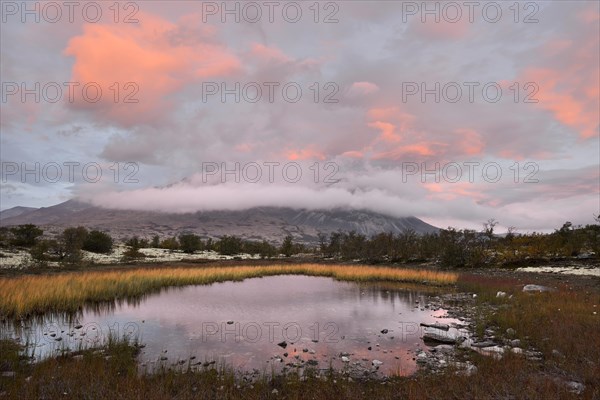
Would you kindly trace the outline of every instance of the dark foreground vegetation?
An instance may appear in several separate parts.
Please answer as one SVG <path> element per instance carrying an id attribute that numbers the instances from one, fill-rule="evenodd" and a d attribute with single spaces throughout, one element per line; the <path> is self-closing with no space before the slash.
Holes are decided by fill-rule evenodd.
<path id="1" fill-rule="evenodd" d="M 350 379 L 341 371 L 329 371 L 321 376 L 314 371 L 307 370 L 304 379 L 296 373 L 273 375 L 267 371 L 257 379 L 246 381 L 226 368 L 195 368 L 190 363 L 175 369 L 166 368 L 154 373 L 139 373 L 136 359 L 137 345 L 123 340 L 111 340 L 102 352 L 84 351 L 32 364 L 19 353 L 18 345 L 6 340 L 0 342 L 0 368 L 3 372 L 0 382 L 0 398 L 17 399 L 131 399 L 142 398 L 147 400 L 173 398 L 184 399 L 446 399 L 596 399 L 600 397 L 600 334 L 600 318 L 592 312 L 600 302 L 600 289 L 594 285 L 579 287 L 568 284 L 560 285 L 557 292 L 531 294 L 522 292 L 515 278 L 492 278 L 476 274 L 461 276 L 456 290 L 477 293 L 476 306 L 480 310 L 478 324 L 503 332 L 510 328 L 516 330 L 514 336 L 528 346 L 534 346 L 544 354 L 542 361 L 530 361 L 521 355 L 509 353 L 498 359 L 471 353 L 470 357 L 479 369 L 472 375 L 459 374 L 450 367 L 438 374 L 422 373 L 407 377 L 390 377 L 383 380 L 368 380 Z M 571 380 L 586 386 L 581 394 L 572 393 L 568 384 Z M 500 289 L 513 297 L 497 298 L 495 294 Z M 493 305 L 497 311 L 485 312 L 487 305 Z"/>
<path id="2" fill-rule="evenodd" d="M 597 266 L 600 253 L 600 220 L 594 225 L 574 226 L 567 222 L 550 234 L 518 234 L 512 229 L 504 237 L 494 234 L 495 220 L 488 221 L 481 232 L 449 228 L 434 234 L 417 236 L 413 231 L 399 235 L 382 234 L 369 238 L 356 233 L 337 232 L 320 236 L 320 243 L 311 246 L 298 243 L 289 235 L 280 243 L 252 242 L 231 236 L 216 239 L 202 238 L 192 233 L 183 233 L 177 237 L 129 238 L 124 261 L 140 261 L 145 256 L 139 250 L 148 247 L 191 253 L 209 250 L 228 255 L 244 253 L 259 254 L 264 259 L 287 257 L 300 253 L 327 265 L 343 275 L 355 273 L 343 260 L 373 264 L 386 264 L 394 274 L 408 273 L 408 269 L 389 265 L 426 261 L 444 268 L 462 268 L 443 290 L 465 294 L 456 306 L 475 319 L 474 334 L 480 337 L 490 329 L 501 344 L 518 339 L 523 350 L 533 349 L 542 355 L 535 360 L 507 351 L 498 359 L 455 346 L 458 359 L 470 360 L 478 370 L 469 375 L 450 366 L 436 373 L 424 369 L 412 376 L 394 376 L 381 379 L 350 379 L 343 370 L 320 373 L 314 370 L 275 375 L 266 370 L 260 378 L 247 381 L 225 366 L 215 367 L 194 366 L 188 362 L 175 368 L 166 367 L 152 373 L 140 371 L 137 361 L 138 345 L 115 337 L 100 351 L 86 350 L 32 363 L 17 344 L 0 336 L 0 399 L 146 399 L 350 399 L 600 399 L 600 279 L 593 277 L 530 274 L 496 267 L 501 266 L 530 266 L 545 260 L 577 257 Z M 106 253 L 113 251 L 114 239 L 107 233 L 77 227 L 65 229 L 60 235 L 50 237 L 33 224 L 0 230 L 0 246 L 28 250 L 38 266 L 55 260 L 66 266 L 75 266 L 81 271 L 31 275 L 5 278 L 4 283 L 18 292 L 17 279 L 23 279 L 30 285 L 52 278 L 52 284 L 41 284 L 19 297 L 5 295 L 3 300 L 24 309 L 4 313 L 5 317 L 25 314 L 26 304 L 41 304 L 40 312 L 50 304 L 44 296 L 52 295 L 61 300 L 60 286 L 76 309 L 89 298 L 81 298 L 83 284 L 94 288 L 109 287 L 109 297 L 114 299 L 113 286 L 125 291 L 141 287 L 145 275 L 159 288 L 163 281 L 177 285 L 176 278 L 193 285 L 200 278 L 187 276 L 194 271 L 183 268 L 143 268 L 139 276 L 126 265 L 99 274 L 87 270 L 82 251 Z M 220 281 L 258 273 L 261 266 L 236 266 L 225 276 L 215 269 Z M 556 290 L 539 293 L 526 293 L 521 290 L 526 283 L 549 285 Z M 98 278 L 109 277 L 108 285 L 99 286 Z M 369 267 L 381 274 L 385 268 Z M 202 273 L 213 273 L 206 265 Z M 413 282 L 402 277 L 399 282 Z M 372 272 L 361 270 L 361 276 Z M 310 268 L 322 269 L 322 264 Z"/>

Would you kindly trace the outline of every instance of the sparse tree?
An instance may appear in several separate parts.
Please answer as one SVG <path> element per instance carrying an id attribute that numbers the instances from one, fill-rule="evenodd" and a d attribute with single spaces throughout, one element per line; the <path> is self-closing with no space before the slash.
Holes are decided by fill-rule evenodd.
<path id="1" fill-rule="evenodd" d="M 287 235 L 284 239 L 284 240 L 281 247 L 281 253 L 285 255 L 286 257 L 290 257 L 293 253 L 294 247 L 293 238 L 291 235 Z"/>
<path id="2" fill-rule="evenodd" d="M 275 254 L 276 252 L 276 248 L 265 240 L 264 239 L 260 245 L 260 247 L 259 254 L 262 259 L 268 258 L 268 259 L 272 258 Z"/>
<path id="3" fill-rule="evenodd" d="M 91 230 L 88 234 L 83 244 L 82 249 L 88 251 L 96 253 L 101 253 L 106 254 L 112 251 L 113 244 L 113 240 L 111 236 L 107 233 L 96 230 Z"/>
<path id="4" fill-rule="evenodd" d="M 215 243 L 214 247 L 220 254 L 225 255 L 232 255 L 239 254 L 242 250 L 243 245 L 241 239 L 234 236 L 224 235 L 220 240 Z"/>
<path id="5" fill-rule="evenodd" d="M 493 240 L 494 234 L 494 230 L 498 223 L 494 218 L 490 218 L 492 219 L 488 219 L 484 224 L 483 222 L 484 232 L 486 236 L 487 236 L 490 241 Z"/>
<path id="6" fill-rule="evenodd" d="M 138 250 L 143 247 L 143 243 L 138 236 L 135 236 L 125 241 L 125 245 L 129 248 L 123 253 L 123 261 L 129 262 L 137 259 L 144 258 L 146 255 Z"/>
<path id="7" fill-rule="evenodd" d="M 11 244 L 17 246 L 32 247 L 35 243 L 37 238 L 43 235 L 43 230 L 39 228 L 33 224 L 24 224 L 26 225 L 21 225 L 11 228 L 10 231 L 13 237 L 12 236 Z"/>
<path id="8" fill-rule="evenodd" d="M 510 242 L 515 238 L 516 234 L 517 228 L 513 226 L 509 226 L 507 232 L 506 239 Z"/>
<path id="9" fill-rule="evenodd" d="M 37 266 L 46 266 L 49 259 L 48 253 L 50 252 L 52 245 L 49 240 L 38 240 L 34 246 L 32 246 L 29 252 L 34 262 Z"/>
<path id="10" fill-rule="evenodd" d="M 166 239 L 161 242 L 160 247 L 160 248 L 167 249 L 171 252 L 173 252 L 178 249 L 179 249 L 179 243 L 176 237 L 172 237 Z"/>
<path id="11" fill-rule="evenodd" d="M 77 227 L 66 228 L 61 235 L 61 241 L 63 253 L 63 262 L 70 265 L 74 265 L 80 263 L 83 258 L 81 251 L 88 234 L 87 228 L 81 226 Z"/>
<path id="12" fill-rule="evenodd" d="M 324 233 L 320 232 L 318 233 L 319 249 L 321 255 L 325 255 L 325 254 L 327 250 L 327 237 Z"/>
<path id="13" fill-rule="evenodd" d="M 179 236 L 180 249 L 184 252 L 188 254 L 192 254 L 196 251 L 201 250 L 202 246 L 202 242 L 200 237 L 194 234 L 184 234 Z"/>
<path id="14" fill-rule="evenodd" d="M 130 238 L 125 241 L 125 245 L 135 250 L 136 251 L 142 248 L 142 244 L 138 236 L 135 236 Z"/>

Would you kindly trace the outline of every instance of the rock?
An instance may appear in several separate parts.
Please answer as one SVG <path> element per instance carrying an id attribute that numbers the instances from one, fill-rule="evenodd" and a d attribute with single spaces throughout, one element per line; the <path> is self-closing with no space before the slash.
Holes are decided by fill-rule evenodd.
<path id="1" fill-rule="evenodd" d="M 509 336 L 513 336 L 517 333 L 516 332 L 513 328 L 509 328 L 506 330 L 506 334 Z"/>
<path id="2" fill-rule="evenodd" d="M 302 351 L 306 353 L 307 352 L 310 350 L 306 348 L 303 348 Z"/>
<path id="3" fill-rule="evenodd" d="M 83 326 L 80 324 L 76 325 L 75 324 L 74 329 L 81 329 Z"/>
<path id="4" fill-rule="evenodd" d="M 471 344 L 471 347 L 482 348 L 486 348 L 490 347 L 495 346 L 495 343 L 491 341 L 484 341 L 480 342 L 476 342 Z"/>
<path id="5" fill-rule="evenodd" d="M 371 345 L 370 347 L 369 345 L 368 350 L 371 351 L 372 349 Z"/>
<path id="6" fill-rule="evenodd" d="M 372 361 L 372 365 L 376 367 L 382 366 L 383 362 L 376 359 Z"/>
<path id="7" fill-rule="evenodd" d="M 555 291 L 552 288 L 540 285 L 532 284 L 528 284 L 523 287 L 523 292 L 540 292 Z"/>
<path id="8" fill-rule="evenodd" d="M 313 359 L 307 361 L 307 364 L 311 366 L 316 366 L 318 365 L 318 361 Z"/>
<path id="9" fill-rule="evenodd" d="M 285 341 L 283 341 L 277 344 L 277 345 L 285 349 L 287 346 L 287 342 Z"/>
<path id="10" fill-rule="evenodd" d="M 341 357 L 342 362 L 346 363 L 350 362 L 350 359 L 348 357 L 344 356 Z"/>
<path id="11" fill-rule="evenodd" d="M 472 296 L 473 298 L 477 298 L 477 294 L 473 294 Z"/>
<path id="12" fill-rule="evenodd" d="M 543 355 L 541 352 L 535 351 L 526 351 L 525 354 L 526 358 L 531 361 L 540 361 L 543 359 Z"/>
<path id="13" fill-rule="evenodd" d="M 382 330 L 381 331 L 382 334 L 386 334 L 390 331 L 388 329 L 384 329 Z"/>
<path id="14" fill-rule="evenodd" d="M 286 352 L 284 353 L 283 354 L 284 357 L 288 357 L 289 354 Z"/>
<path id="15" fill-rule="evenodd" d="M 519 347 L 521 345 L 521 341 L 519 339 L 515 339 L 510 341 L 510 345 L 513 347 Z"/>
<path id="16" fill-rule="evenodd" d="M 491 347 L 487 347 L 481 348 L 481 351 L 483 354 L 500 355 L 504 353 L 504 348 L 499 346 L 489 346 Z"/>
<path id="17" fill-rule="evenodd" d="M 84 356 L 82 355 L 76 355 L 72 357 L 74 358 L 72 359 L 79 361 L 83 360 Z"/>
<path id="18" fill-rule="evenodd" d="M 423 337 L 424 341 L 428 340 L 443 343 L 453 344 L 457 342 L 457 337 L 449 332 L 433 328 L 426 328 Z"/>
<path id="19" fill-rule="evenodd" d="M 448 324 L 437 323 L 437 322 L 432 324 L 426 323 L 420 323 L 420 326 L 426 327 L 448 331 L 450 327 Z"/>
<path id="20" fill-rule="evenodd" d="M 16 375 L 17 374 L 13 371 L 3 371 L 2 373 L 2 377 L 15 377 Z"/>
<path id="21" fill-rule="evenodd" d="M 506 292 L 500 291 L 498 291 L 496 295 L 497 298 L 503 298 L 507 296 Z"/>
<path id="22" fill-rule="evenodd" d="M 566 382 L 567 389 L 572 392 L 578 395 L 582 393 L 585 389 L 585 385 L 581 383 L 573 381 L 568 381 L 570 382 Z"/>
<path id="23" fill-rule="evenodd" d="M 277 389 L 273 389 L 271 393 L 275 395 L 277 395 L 279 393 Z"/>
<path id="24" fill-rule="evenodd" d="M 228 321 L 227 322 L 228 325 L 234 324 L 234 321 L 230 320 Z"/>
<path id="25" fill-rule="evenodd" d="M 552 355 L 559 358 L 565 358 L 564 354 L 563 354 L 559 351 L 555 349 L 552 350 Z"/>
<path id="26" fill-rule="evenodd" d="M 511 347 L 511 352 L 515 354 L 521 354 L 523 353 L 523 349 L 522 349 L 518 347 L 513 347 L 512 349 Z"/>
<path id="27" fill-rule="evenodd" d="M 466 376 L 470 376 L 474 374 L 478 371 L 478 369 L 475 365 L 471 364 L 467 364 L 467 366 L 465 370 L 464 369 L 464 373 Z"/>

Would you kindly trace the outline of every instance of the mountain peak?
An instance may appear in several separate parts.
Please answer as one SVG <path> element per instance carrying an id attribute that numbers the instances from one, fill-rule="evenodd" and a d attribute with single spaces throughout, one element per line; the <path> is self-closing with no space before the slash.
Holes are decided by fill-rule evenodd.
<path id="1" fill-rule="evenodd" d="M 350 209 L 314 210 L 279 207 L 260 207 L 234 211 L 229 210 L 203 211 L 182 214 L 178 213 L 108 209 L 74 200 L 70 200 L 53 206 L 39 209 L 30 209 L 14 215 L 2 216 L 0 224 L 6 226 L 30 223 L 53 229 L 80 226 L 107 231 L 117 238 L 121 238 L 133 236 L 150 237 L 157 234 L 161 236 L 173 236 L 184 232 L 195 233 L 201 236 L 217 238 L 226 235 L 234 235 L 250 240 L 265 240 L 277 242 L 285 235 L 292 235 L 298 242 L 317 243 L 319 233 L 327 234 L 338 231 L 353 231 L 366 236 L 371 236 L 381 233 L 401 233 L 408 230 L 412 230 L 419 234 L 437 232 L 438 228 L 428 224 L 415 217 L 393 217 L 371 211 Z"/>

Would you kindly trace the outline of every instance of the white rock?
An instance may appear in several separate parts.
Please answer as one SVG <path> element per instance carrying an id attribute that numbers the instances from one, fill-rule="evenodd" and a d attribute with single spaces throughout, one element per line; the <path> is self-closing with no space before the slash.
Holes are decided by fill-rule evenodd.
<path id="1" fill-rule="evenodd" d="M 567 389 L 572 392 L 576 394 L 581 394 L 585 389 L 585 385 L 581 383 L 573 381 L 571 381 L 566 383 Z"/>
<path id="2" fill-rule="evenodd" d="M 434 328 L 425 328 L 423 338 L 425 340 L 430 340 L 439 342 L 452 344 L 456 343 L 458 337 L 456 329 L 452 330 L 446 331 Z"/>
<path id="3" fill-rule="evenodd" d="M 553 291 L 554 289 L 545 286 L 533 284 L 528 284 L 523 287 L 523 292 L 540 292 Z"/>
<path id="4" fill-rule="evenodd" d="M 375 359 L 375 360 L 372 361 L 372 365 L 376 367 L 377 367 L 383 364 L 383 362 Z"/>
<path id="5" fill-rule="evenodd" d="M 493 346 L 489 347 L 485 347 L 480 350 L 484 353 L 488 353 L 503 354 L 504 352 L 504 348 L 500 346 Z"/>
<path id="6" fill-rule="evenodd" d="M 511 349 L 511 352 L 515 354 L 522 354 L 523 352 L 523 350 L 522 349 L 518 347 L 515 347 Z"/>

